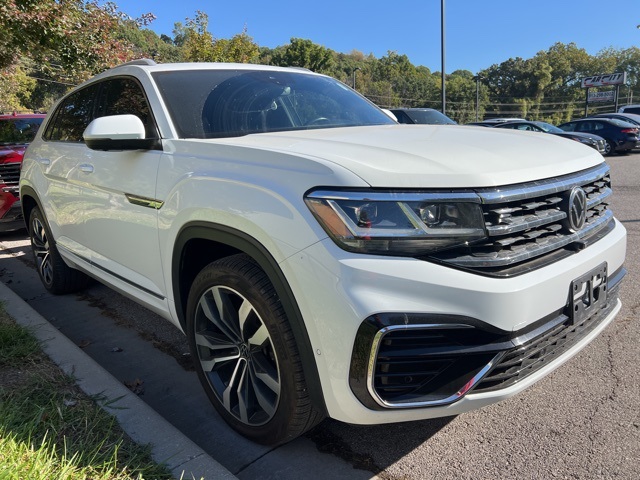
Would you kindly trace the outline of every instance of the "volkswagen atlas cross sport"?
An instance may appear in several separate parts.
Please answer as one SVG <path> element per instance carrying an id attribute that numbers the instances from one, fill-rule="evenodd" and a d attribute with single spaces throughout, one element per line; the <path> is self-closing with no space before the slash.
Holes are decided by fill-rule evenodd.
<path id="1" fill-rule="evenodd" d="M 462 126 L 398 125 L 376 106 L 340 82 L 306 70 L 254 65 L 216 64 L 162 64 L 141 60 L 105 71 L 59 100 L 26 153 L 20 184 L 22 205 L 39 274 L 47 290 L 57 294 L 79 290 L 91 276 L 159 313 L 186 333 L 201 384 L 220 415 L 238 432 L 258 442 L 278 444 L 296 437 L 327 416 L 353 424 L 379 424 L 454 415 L 508 398 L 521 391 L 567 361 L 597 336 L 619 312 L 618 288 L 625 273 L 626 232 L 608 207 L 612 192 L 609 168 L 596 150 L 560 138 Z"/>

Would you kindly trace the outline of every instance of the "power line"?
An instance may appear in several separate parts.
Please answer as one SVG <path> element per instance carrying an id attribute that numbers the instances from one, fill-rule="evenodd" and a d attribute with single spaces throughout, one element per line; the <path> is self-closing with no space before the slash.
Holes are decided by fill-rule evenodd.
<path id="1" fill-rule="evenodd" d="M 33 78 L 33 79 L 45 82 L 57 84 L 70 86 L 74 87 L 78 85 L 76 84 L 70 83 L 57 81 L 38 77 L 34 77 L 30 76 L 29 78 Z"/>

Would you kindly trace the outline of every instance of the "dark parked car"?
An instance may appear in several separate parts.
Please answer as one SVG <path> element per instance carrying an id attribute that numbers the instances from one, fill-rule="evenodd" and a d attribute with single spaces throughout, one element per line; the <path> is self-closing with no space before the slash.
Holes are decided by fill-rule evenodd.
<path id="1" fill-rule="evenodd" d="M 639 146 L 639 127 L 631 123 L 616 119 L 604 118 L 585 118 L 571 121 L 557 126 L 561 129 L 567 132 L 579 132 L 595 134 L 604 138 L 606 143 L 605 148 L 605 154 L 608 155 L 614 153 L 626 153 Z"/>
<path id="2" fill-rule="evenodd" d="M 449 125 L 455 125 L 457 123 L 439 111 L 431 108 L 398 108 L 389 110 L 396 116 L 398 123 L 409 124 L 426 124 Z"/>
<path id="3" fill-rule="evenodd" d="M 624 121 L 640 126 L 640 114 L 630 113 L 604 113 L 600 114 L 592 115 L 591 118 L 612 118 Z"/>
<path id="4" fill-rule="evenodd" d="M 22 217 L 18 191 L 20 168 L 27 145 L 32 141 L 39 127 L 46 115 L 42 114 L 11 114 L 9 115 L 0 115 L 0 232 L 14 231 L 25 227 Z"/>
<path id="5" fill-rule="evenodd" d="M 618 112 L 621 113 L 625 113 L 640 114 L 640 105 L 636 104 L 632 105 L 627 105 L 619 108 Z"/>
<path id="6" fill-rule="evenodd" d="M 553 134 L 579 142 L 598 150 L 601 154 L 605 154 L 606 150 L 606 141 L 600 136 L 588 133 L 576 132 L 567 132 L 549 123 L 540 121 L 511 121 L 493 125 L 494 128 L 515 129 L 523 131 L 532 131 Z"/>

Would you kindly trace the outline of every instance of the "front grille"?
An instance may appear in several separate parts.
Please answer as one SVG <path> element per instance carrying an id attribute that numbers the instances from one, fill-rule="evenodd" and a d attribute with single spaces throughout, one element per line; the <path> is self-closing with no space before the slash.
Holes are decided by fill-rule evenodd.
<path id="1" fill-rule="evenodd" d="M 619 284 L 618 280 L 608 293 L 607 303 L 595 314 L 580 323 L 573 324 L 571 319 L 564 314 L 551 322 L 553 326 L 540 335 L 519 347 L 506 352 L 474 389 L 474 392 L 492 391 L 506 388 L 539 370 L 552 362 L 567 351 L 602 323 L 615 307 L 617 303 Z"/>
<path id="2" fill-rule="evenodd" d="M 609 168 L 605 163 L 595 168 L 563 177 L 497 189 L 483 189 L 476 191 L 481 198 L 488 239 L 476 244 L 435 254 L 431 258 L 450 264 L 471 269 L 482 270 L 493 273 L 529 262 L 538 261 L 543 256 L 563 249 L 576 251 L 591 239 L 596 238 L 613 220 L 613 215 L 609 208 L 608 201 L 612 193 Z M 574 232 L 568 227 L 569 195 L 576 186 L 582 188 L 587 196 L 586 224 L 579 230 Z"/>
<path id="3" fill-rule="evenodd" d="M 3 164 L 0 164 L 0 184 L 8 186 L 17 186 L 19 182 L 20 172 L 20 163 L 7 163 Z"/>

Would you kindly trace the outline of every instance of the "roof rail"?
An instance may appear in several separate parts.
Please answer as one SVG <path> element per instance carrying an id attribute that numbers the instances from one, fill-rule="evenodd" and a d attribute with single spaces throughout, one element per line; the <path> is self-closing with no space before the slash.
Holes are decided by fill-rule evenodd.
<path id="1" fill-rule="evenodd" d="M 146 58 L 142 58 L 138 59 L 132 60 L 122 64 L 118 65 L 113 68 L 117 68 L 125 66 L 134 65 L 153 66 L 158 64 L 154 61 L 154 60 Z"/>

